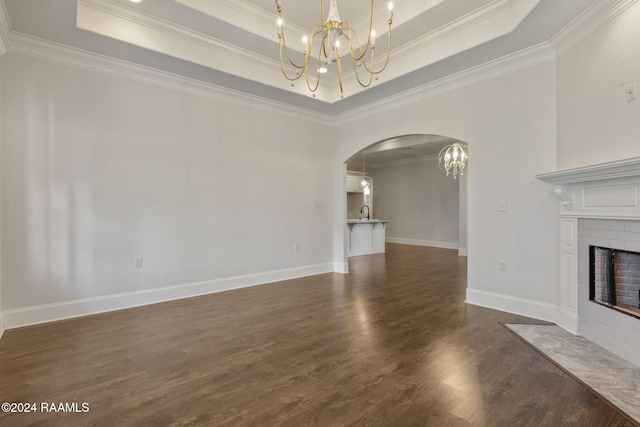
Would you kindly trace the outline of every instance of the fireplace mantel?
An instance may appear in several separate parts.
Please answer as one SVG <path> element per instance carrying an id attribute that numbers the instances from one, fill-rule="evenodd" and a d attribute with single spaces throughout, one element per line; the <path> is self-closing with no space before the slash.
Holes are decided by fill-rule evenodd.
<path id="1" fill-rule="evenodd" d="M 623 219 L 640 220 L 640 157 L 627 159 L 575 168 L 536 175 L 536 178 L 554 186 L 553 192 L 560 200 L 563 208 L 559 215 L 581 218 Z"/>
<path id="2" fill-rule="evenodd" d="M 640 349 L 631 351 L 608 341 L 606 337 L 612 336 L 614 328 L 605 325 L 625 324 L 630 318 L 634 323 L 638 320 L 597 305 L 589 300 L 588 287 L 580 285 L 589 274 L 588 245 L 592 244 L 639 252 L 640 248 L 640 172 L 640 156 L 627 159 L 541 174 L 534 177 L 553 186 L 552 192 L 561 202 L 558 211 L 558 276 L 556 314 L 556 324 L 575 334 L 580 334 L 626 359 L 638 364 Z M 640 337 L 639 327 L 635 324 L 624 326 Z"/>
<path id="3" fill-rule="evenodd" d="M 621 178 L 640 177 L 640 157 L 633 158 L 592 165 L 541 174 L 534 176 L 538 179 L 553 185 L 563 185 Z"/>

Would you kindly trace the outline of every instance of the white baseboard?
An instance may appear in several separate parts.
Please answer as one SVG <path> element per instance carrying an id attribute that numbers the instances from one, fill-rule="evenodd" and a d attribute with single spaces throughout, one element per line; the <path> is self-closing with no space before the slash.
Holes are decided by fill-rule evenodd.
<path id="1" fill-rule="evenodd" d="M 336 273 L 344 274 L 348 274 L 349 272 L 349 268 L 348 263 L 336 262 L 334 262 L 334 267 L 333 271 Z"/>
<path id="2" fill-rule="evenodd" d="M 458 242 L 445 242 L 425 240 L 415 239 L 411 239 L 391 237 L 386 237 L 385 241 L 389 243 L 394 243 L 410 245 L 423 246 L 442 248 L 449 249 L 458 249 Z"/>
<path id="3" fill-rule="evenodd" d="M 543 303 L 527 299 L 484 291 L 467 288 L 466 297 L 466 302 L 470 304 L 498 310 L 550 322 L 556 322 L 556 306 L 553 304 Z"/>
<path id="4" fill-rule="evenodd" d="M 241 288 L 325 273 L 333 272 L 334 265 L 330 263 L 307 266 L 205 281 L 189 283 L 159 288 L 91 298 L 82 299 L 16 309 L 4 311 L 4 327 L 8 329 L 59 320 L 152 304 Z"/>
<path id="5" fill-rule="evenodd" d="M 580 335 L 579 324 L 579 320 L 578 316 L 574 313 L 569 312 L 559 307 L 556 307 L 556 318 L 555 323 L 559 326 L 571 333 L 575 335 Z"/>
<path id="6" fill-rule="evenodd" d="M 467 249 L 468 248 L 458 248 L 458 256 L 468 256 Z"/>
<path id="7" fill-rule="evenodd" d="M 0 340 L 4 332 L 4 321 L 3 312 L 0 311 Z"/>

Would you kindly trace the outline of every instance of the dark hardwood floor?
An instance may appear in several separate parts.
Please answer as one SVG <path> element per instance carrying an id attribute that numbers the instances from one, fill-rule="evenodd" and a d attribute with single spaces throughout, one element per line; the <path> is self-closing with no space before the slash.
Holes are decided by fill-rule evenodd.
<path id="1" fill-rule="evenodd" d="M 465 304 L 466 259 L 449 250 L 388 244 L 388 253 L 350 259 L 351 275 L 328 274 L 8 331 L 0 341 L 0 402 L 65 403 L 89 403 L 88 412 L 76 413 L 16 413 L 0 413 L 0 426 L 162 426 L 166 425 L 317 426 L 367 425 L 376 426 L 628 426 L 630 422 L 507 330 L 500 323 L 540 323 L 530 319 Z"/>

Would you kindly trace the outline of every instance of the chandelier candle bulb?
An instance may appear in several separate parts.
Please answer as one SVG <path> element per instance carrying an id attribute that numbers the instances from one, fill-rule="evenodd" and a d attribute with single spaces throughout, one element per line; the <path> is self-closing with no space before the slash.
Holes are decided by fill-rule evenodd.
<path id="1" fill-rule="evenodd" d="M 337 63 L 336 71 L 338 84 L 340 91 L 340 98 L 344 98 L 344 93 L 340 46 L 342 41 L 344 45 L 345 57 L 350 57 L 353 62 L 353 68 L 356 82 L 365 89 L 369 87 L 378 74 L 384 71 L 389 63 L 391 44 L 391 28 L 393 12 L 393 4 L 389 3 L 386 55 L 377 61 L 374 55 L 376 40 L 375 33 L 372 29 L 374 2 L 370 1 L 368 30 L 369 36 L 365 44 L 361 44 L 362 39 L 358 33 L 348 22 L 341 19 L 338 12 L 337 0 L 331 0 L 326 20 L 322 23 L 323 9 L 322 0 L 320 1 L 321 21 L 315 25 L 309 36 L 303 37 L 304 49 L 304 56 L 302 62 L 295 62 L 289 53 L 286 43 L 285 28 L 282 11 L 282 0 L 276 0 L 278 16 L 278 35 L 281 71 L 285 78 L 291 82 L 303 77 L 310 92 L 315 94 L 319 87 L 321 76 L 325 67 L 309 67 L 309 61 L 313 60 L 320 64 Z M 293 75 L 286 70 L 293 67 L 298 73 Z"/>

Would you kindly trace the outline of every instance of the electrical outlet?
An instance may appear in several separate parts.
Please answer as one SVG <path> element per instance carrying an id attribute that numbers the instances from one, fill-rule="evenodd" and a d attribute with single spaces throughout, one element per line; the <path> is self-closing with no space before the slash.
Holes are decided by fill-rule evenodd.
<path id="1" fill-rule="evenodd" d="M 299 251 L 300 247 L 299 243 L 294 243 L 294 251 Z"/>
<path id="2" fill-rule="evenodd" d="M 499 270 L 502 271 L 507 271 L 507 261 L 505 260 L 499 260 Z"/>
<path id="3" fill-rule="evenodd" d="M 506 201 L 502 200 L 504 201 L 499 201 L 499 211 L 502 212 L 506 212 L 507 210 L 507 206 Z"/>
<path id="4" fill-rule="evenodd" d="M 320 201 L 316 201 L 314 204 L 314 208 L 317 209 L 321 209 L 322 205 Z"/>
<path id="5" fill-rule="evenodd" d="M 134 268 L 141 268 L 142 266 L 142 257 L 136 257 L 134 260 Z"/>

